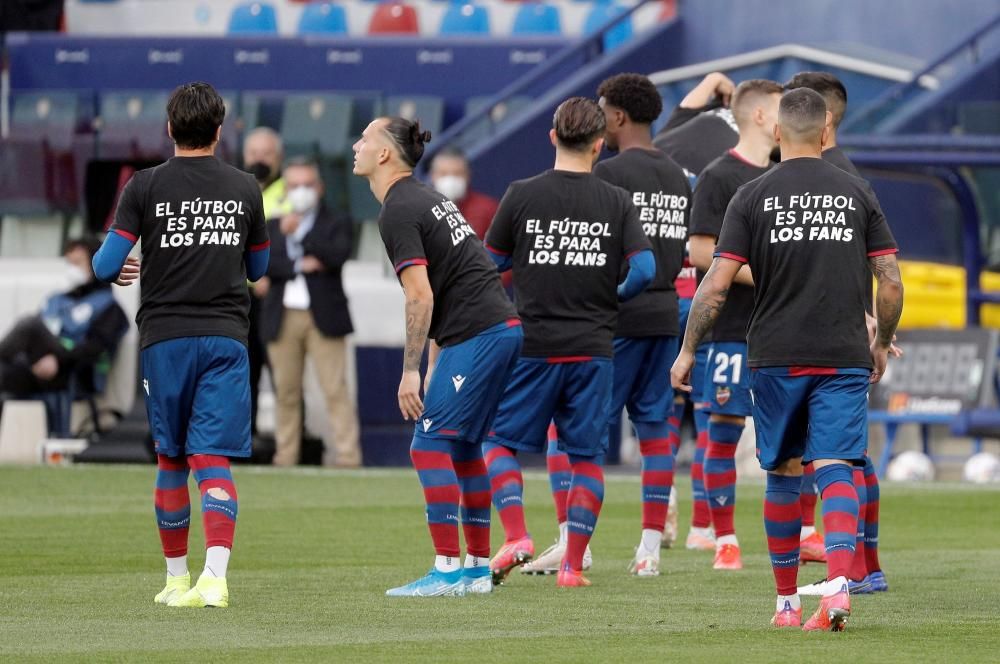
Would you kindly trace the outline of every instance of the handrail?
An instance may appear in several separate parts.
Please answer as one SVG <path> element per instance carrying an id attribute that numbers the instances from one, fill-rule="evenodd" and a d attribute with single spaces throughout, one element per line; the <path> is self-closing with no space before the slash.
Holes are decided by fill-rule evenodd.
<path id="1" fill-rule="evenodd" d="M 552 71 L 579 54 L 588 52 L 601 53 L 603 39 L 607 32 L 631 16 L 638 10 L 656 0 L 638 0 L 636 4 L 602 24 L 596 31 L 579 39 L 517 80 L 509 84 L 488 99 L 481 109 L 465 115 L 442 132 L 441 136 L 428 146 L 422 163 L 429 164 L 435 153 L 442 149 L 477 122 L 488 117 L 494 107 L 506 101 L 540 80 Z"/>
<path id="2" fill-rule="evenodd" d="M 876 63 L 855 57 L 794 43 L 787 43 L 766 48 L 695 64 L 652 73 L 648 76 L 655 85 L 663 85 L 691 78 L 701 77 L 714 71 L 725 71 L 754 65 L 784 57 L 793 57 L 811 61 L 824 65 L 899 82 L 909 82 L 914 80 L 913 72 L 904 68 Z M 932 77 L 920 83 L 929 87 L 936 87 L 936 81 Z"/>
<path id="3" fill-rule="evenodd" d="M 845 124 L 842 130 L 847 133 L 853 128 L 858 126 L 889 104 L 895 101 L 943 64 L 966 49 L 975 47 L 981 38 L 1000 24 L 1000 12 L 994 18 L 962 39 L 959 43 L 934 60 L 908 82 L 903 82 L 891 87 L 862 107 L 860 111 Z"/>

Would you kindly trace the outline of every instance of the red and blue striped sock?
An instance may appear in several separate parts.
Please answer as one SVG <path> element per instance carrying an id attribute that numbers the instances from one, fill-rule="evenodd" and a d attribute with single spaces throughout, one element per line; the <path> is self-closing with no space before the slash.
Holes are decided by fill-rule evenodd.
<path id="1" fill-rule="evenodd" d="M 764 524 L 770 558 L 778 595 L 788 596 L 797 594 L 797 577 L 799 565 L 799 548 L 801 524 L 801 509 L 799 498 L 801 487 L 801 477 L 783 476 L 768 472 L 764 504 Z"/>
<path id="2" fill-rule="evenodd" d="M 582 571 L 583 556 L 596 527 L 604 496 L 604 479 L 601 457 L 586 457 L 570 455 L 570 460 L 573 471 L 571 485 L 567 500 L 568 530 L 567 548 L 563 566 L 577 572 Z"/>
<path id="3" fill-rule="evenodd" d="M 458 481 L 451 454 L 455 444 L 449 440 L 431 438 L 415 435 L 411 444 L 410 455 L 424 493 L 428 526 L 436 555 L 457 558 L 460 554 L 458 527 L 460 494 Z"/>
<path id="4" fill-rule="evenodd" d="M 853 479 L 855 488 L 859 501 L 859 509 L 857 523 L 857 529 L 855 541 L 855 550 L 850 573 L 850 579 L 861 582 L 867 575 L 867 569 L 865 539 L 866 518 L 867 510 L 867 493 L 863 467 L 854 466 L 853 471 Z"/>
<path id="5" fill-rule="evenodd" d="M 691 526 L 699 528 L 708 528 L 711 524 L 711 514 L 704 485 L 703 466 L 704 458 L 708 443 L 708 413 L 703 409 L 696 407 L 694 414 L 697 435 L 695 453 L 691 467 L 692 495 L 693 504 Z"/>
<path id="6" fill-rule="evenodd" d="M 171 457 L 157 455 L 157 471 L 154 498 L 155 511 L 163 553 L 166 558 L 175 558 L 186 556 L 188 551 L 188 539 L 191 509 L 188 485 L 189 469 L 185 457 Z"/>
<path id="7" fill-rule="evenodd" d="M 738 443 L 745 425 L 709 420 L 708 444 L 705 456 L 704 469 L 704 483 L 716 537 L 735 535 L 734 512 L 736 500 L 736 471 L 735 456 Z"/>
<path id="8" fill-rule="evenodd" d="M 815 476 L 822 500 L 822 514 L 824 529 L 824 540 L 827 557 L 828 580 L 849 576 L 854 554 L 859 504 L 857 492 L 854 486 L 852 467 L 846 464 L 836 463 L 816 469 Z"/>
<path id="9" fill-rule="evenodd" d="M 491 485 L 493 504 L 497 511 L 505 531 L 505 541 L 511 542 L 528 536 L 523 507 L 523 479 L 520 465 L 513 450 L 497 444 L 487 442 L 482 445 Z"/>
<path id="10" fill-rule="evenodd" d="M 452 459 L 460 489 L 461 518 L 467 553 L 472 556 L 489 559 L 490 551 L 491 500 L 491 488 L 481 444 L 459 441 L 452 445 Z"/>
<path id="11" fill-rule="evenodd" d="M 569 455 L 558 449 L 558 434 L 554 424 L 550 424 L 548 431 L 546 461 L 552 495 L 555 507 L 558 525 L 564 524 L 567 519 L 567 499 L 572 477 L 572 469 L 569 459 Z"/>
<path id="12" fill-rule="evenodd" d="M 802 508 L 802 523 L 803 527 L 815 527 L 815 510 L 818 498 L 817 490 L 815 480 L 815 471 L 812 463 L 808 463 L 803 467 L 802 486 L 802 492 L 800 497 L 800 501 Z"/>
<path id="13" fill-rule="evenodd" d="M 865 459 L 864 473 L 867 497 L 867 505 L 865 527 L 865 541 L 866 569 L 868 574 L 881 571 L 878 555 L 879 525 L 879 512 L 880 490 L 877 474 L 870 458 L 866 454 Z"/>
<path id="14" fill-rule="evenodd" d="M 673 402 L 671 412 L 668 418 L 667 423 L 670 428 L 670 442 L 672 455 L 676 458 L 681 442 L 680 432 L 686 405 L 686 400 L 682 398 Z"/>
<path id="15" fill-rule="evenodd" d="M 223 456 L 198 454 L 188 457 L 188 462 L 198 484 L 202 500 L 203 525 L 207 549 L 215 546 L 232 549 L 238 510 L 238 499 L 230 468 L 229 459 Z"/>
<path id="16" fill-rule="evenodd" d="M 674 458 L 671 445 L 671 429 L 668 423 L 646 423 L 640 422 L 634 424 L 639 443 L 642 460 L 641 475 L 642 507 L 642 528 L 663 532 L 666 522 L 670 493 L 674 477 Z"/>

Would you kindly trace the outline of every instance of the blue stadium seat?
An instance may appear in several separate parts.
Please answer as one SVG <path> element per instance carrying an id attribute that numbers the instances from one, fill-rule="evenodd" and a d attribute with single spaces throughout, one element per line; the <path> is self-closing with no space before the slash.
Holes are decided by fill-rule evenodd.
<path id="1" fill-rule="evenodd" d="M 298 26 L 298 33 L 304 35 L 342 35 L 348 33 L 346 13 L 344 8 L 331 2 L 311 2 L 304 7 Z"/>
<path id="2" fill-rule="evenodd" d="M 47 91 L 45 92 L 22 93 L 15 95 L 12 101 L 11 126 L 11 134 L 20 138 L 42 139 L 52 148 L 59 150 L 71 150 L 77 125 L 80 104 L 78 94 L 71 92 Z"/>
<path id="3" fill-rule="evenodd" d="M 626 8 L 620 5 L 610 4 L 596 4 L 585 18 L 584 33 L 589 35 L 595 32 L 613 18 L 625 12 Z M 631 39 L 633 31 L 631 17 L 628 17 L 617 24 L 605 33 L 603 41 L 604 52 L 609 52 L 619 47 Z"/>
<path id="4" fill-rule="evenodd" d="M 443 35 L 488 35 L 490 31 L 489 15 L 486 7 L 467 3 L 456 3 L 449 6 L 444 15 L 438 32 Z"/>
<path id="5" fill-rule="evenodd" d="M 561 27 L 559 9 L 555 6 L 542 3 L 529 2 L 522 5 L 517 12 L 511 33 L 515 35 L 561 35 Z"/>
<path id="6" fill-rule="evenodd" d="M 233 8 L 229 23 L 228 30 L 229 34 L 277 34 L 277 21 L 275 9 L 272 5 L 265 3 L 253 2 L 239 5 Z"/>
<path id="7" fill-rule="evenodd" d="M 459 144 L 463 147 L 469 147 L 491 135 L 501 126 L 523 109 L 531 105 L 533 98 L 525 96 L 515 96 L 492 107 L 488 115 L 473 123 L 459 138 Z M 468 99 L 465 108 L 465 115 L 473 114 L 485 107 L 491 97 L 487 96 L 476 96 Z"/>

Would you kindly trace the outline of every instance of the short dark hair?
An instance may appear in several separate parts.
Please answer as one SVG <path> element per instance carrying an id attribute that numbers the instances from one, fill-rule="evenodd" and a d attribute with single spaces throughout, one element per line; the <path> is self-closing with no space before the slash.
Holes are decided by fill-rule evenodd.
<path id="1" fill-rule="evenodd" d="M 810 139 L 820 134 L 825 126 L 827 109 L 825 101 L 822 95 L 808 88 L 803 87 L 791 90 L 783 95 L 779 106 L 779 122 L 783 135 L 787 132 L 799 138 Z"/>
<path id="2" fill-rule="evenodd" d="M 459 159 L 468 163 L 468 158 L 465 152 L 461 148 L 454 146 L 449 146 L 439 150 L 434 156 L 434 160 L 441 158 L 448 158 Z"/>
<path id="3" fill-rule="evenodd" d="M 827 72 L 820 72 L 809 71 L 796 74 L 785 84 L 785 91 L 800 88 L 808 88 L 822 95 L 831 114 L 833 127 L 837 128 L 840 124 L 846 111 L 848 97 L 846 87 L 836 76 Z"/>
<path id="4" fill-rule="evenodd" d="M 561 103 L 556 110 L 553 117 L 553 128 L 560 144 L 567 149 L 583 151 L 604 135 L 606 128 L 606 121 L 603 111 L 595 101 L 581 97 L 572 97 Z"/>
<path id="5" fill-rule="evenodd" d="M 607 103 L 623 110 L 633 122 L 641 124 L 650 124 L 656 120 L 662 112 L 663 106 L 662 98 L 657 89 L 647 76 L 634 73 L 622 73 L 604 80 L 597 89 L 598 96 L 603 97 Z"/>
<path id="6" fill-rule="evenodd" d="M 225 106 L 222 98 L 210 84 L 202 82 L 183 84 L 174 90 L 167 104 L 167 115 L 170 125 L 172 138 L 178 147 L 189 149 L 198 149 L 207 147 L 214 144 L 217 132 L 225 117 Z"/>
<path id="7" fill-rule="evenodd" d="M 766 79 L 750 79 L 740 83 L 735 89 L 732 96 L 731 103 L 731 108 L 738 123 L 746 109 L 744 107 L 751 100 L 759 96 L 775 94 L 781 95 L 784 90 L 780 83 Z"/>
<path id="8" fill-rule="evenodd" d="M 315 169 L 320 174 L 320 166 L 318 161 L 313 157 L 305 155 L 296 155 L 285 160 L 282 166 L 283 171 L 289 168 L 296 167 L 303 167 Z"/>
<path id="9" fill-rule="evenodd" d="M 385 129 L 396 145 L 405 163 L 411 167 L 415 167 L 422 157 L 425 149 L 425 144 L 431 141 L 432 135 L 431 131 L 421 131 L 419 120 L 409 120 L 396 116 L 384 118 L 388 121 Z"/>
<path id="10" fill-rule="evenodd" d="M 64 245 L 62 255 L 65 256 L 73 251 L 82 250 L 87 252 L 91 259 L 94 257 L 100 248 L 101 244 L 96 238 L 88 237 L 71 238 L 66 241 Z"/>

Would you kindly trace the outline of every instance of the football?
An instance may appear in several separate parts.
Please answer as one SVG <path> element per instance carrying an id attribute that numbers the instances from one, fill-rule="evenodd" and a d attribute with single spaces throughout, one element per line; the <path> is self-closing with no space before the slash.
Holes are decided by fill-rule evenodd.
<path id="1" fill-rule="evenodd" d="M 963 477 L 966 481 L 977 484 L 986 484 L 1000 482 L 1000 459 L 994 454 L 987 452 L 981 452 L 970 457 L 966 463 L 963 470 Z"/>
<path id="2" fill-rule="evenodd" d="M 935 469 L 932 460 L 924 453 L 912 449 L 898 454 L 890 463 L 887 470 L 887 479 L 891 481 L 912 482 L 925 482 L 932 481 L 935 476 Z"/>

